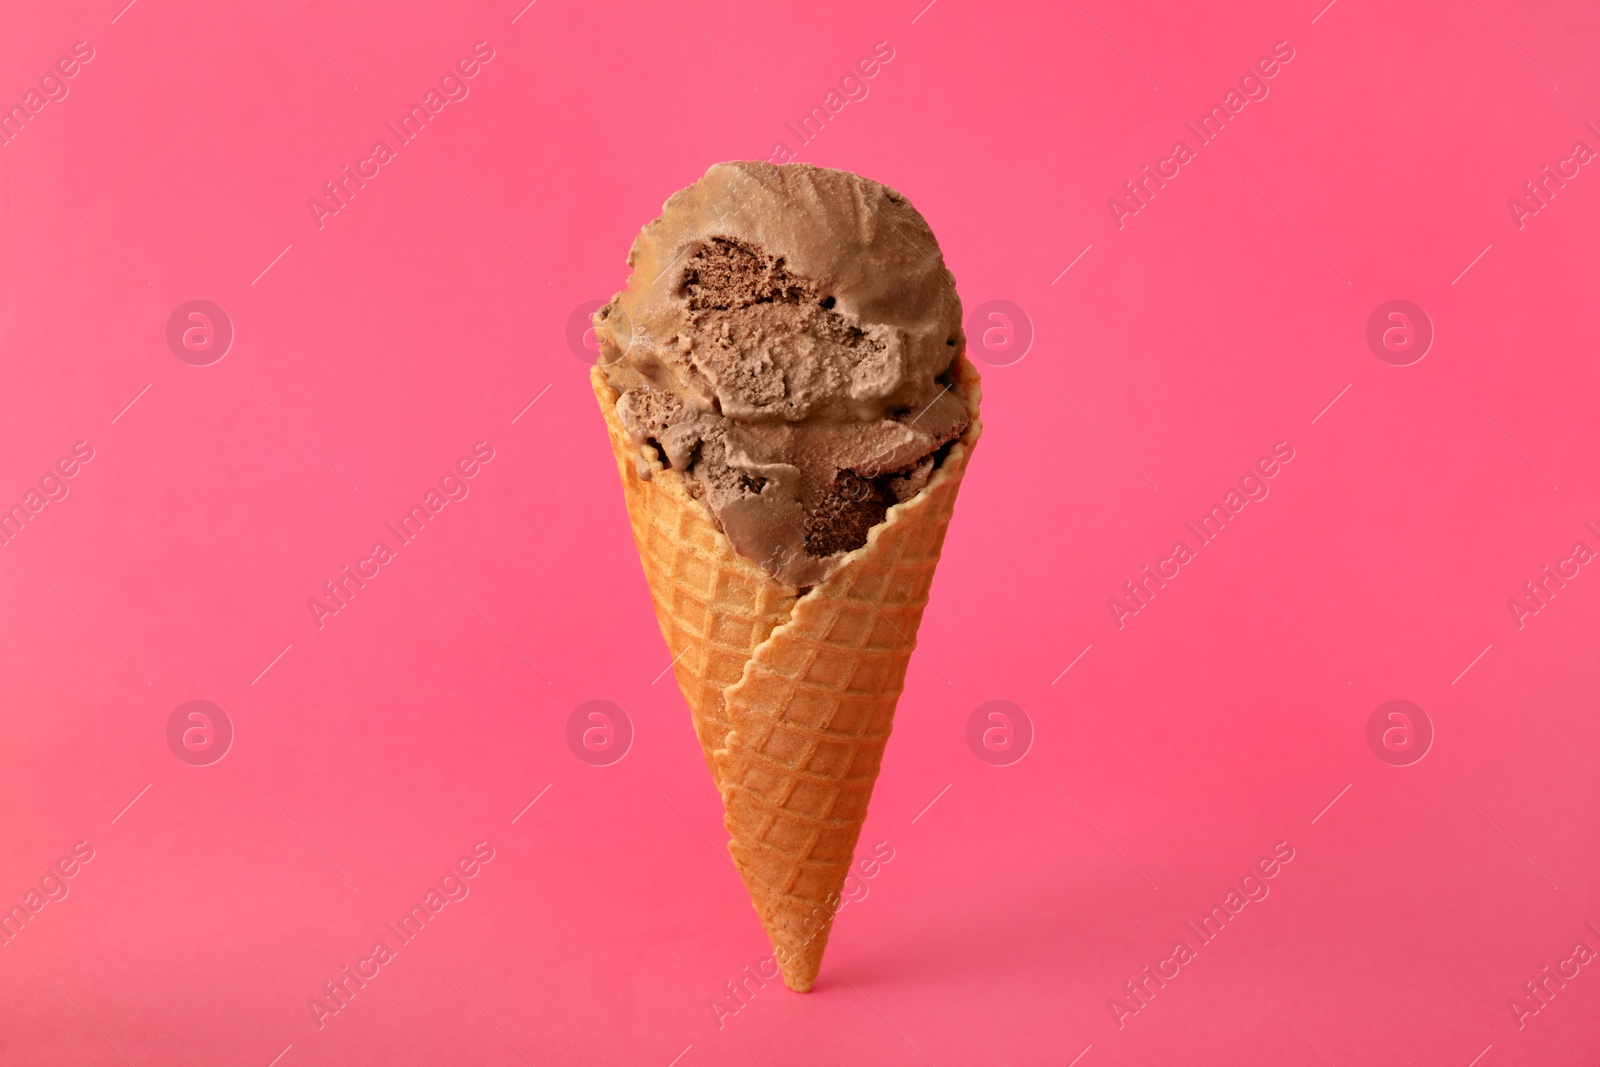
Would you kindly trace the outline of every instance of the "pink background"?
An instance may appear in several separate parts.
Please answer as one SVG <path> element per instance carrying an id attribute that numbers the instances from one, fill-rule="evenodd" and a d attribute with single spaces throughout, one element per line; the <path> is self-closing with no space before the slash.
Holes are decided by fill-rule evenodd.
<path id="1" fill-rule="evenodd" d="M 1589 565 L 1521 628 L 1506 602 L 1600 523 L 1595 315 L 1600 174 L 1589 164 L 1520 229 L 1506 201 L 1600 127 L 1600 16 L 1591 4 L 1307 2 L 862 5 L 649 0 L 626 6 L 550 0 L 421 5 L 102 0 L 13 6 L 0 39 L 0 102 L 17 102 L 80 39 L 95 55 L 0 153 L 5 300 L 0 389 L 0 504 L 18 502 L 80 440 L 95 456 L 0 552 L 1 903 L 18 903 L 79 840 L 95 855 L 0 951 L 1 1063 L 546 1064 L 1582 1064 L 1600 1054 L 1600 966 L 1584 966 L 1521 1026 L 1508 1001 L 1583 942 L 1600 951 L 1596 698 L 1600 575 Z M 781 139 L 805 161 L 854 169 L 908 193 L 938 234 L 967 308 L 1008 299 L 1036 332 L 1024 359 L 984 370 L 984 421 L 863 839 L 894 850 L 839 919 L 816 992 L 802 998 L 772 984 L 731 1002 L 722 986 L 769 949 L 721 846 L 720 809 L 670 677 L 569 317 L 621 287 L 628 243 L 666 197 L 722 158 L 767 158 Z M 469 489 L 320 630 L 306 604 L 480 440 L 495 450 Z M 1295 451 L 1269 488 L 1120 630 L 1107 603 L 1280 440 Z M 1295 53 L 1255 101 L 1120 230 L 1106 203 L 1281 40 Z M 469 87 L 320 229 L 306 204 L 480 40 L 494 50 Z M 469 887 L 320 1029 L 308 1004 L 480 840 L 495 850 Z M 1110 1003 L 1279 843 L 1295 855 L 1213 943 L 1122 1025 Z M 1366 345 L 1367 317 L 1396 297 L 1423 307 L 1437 334 L 1420 363 L 1389 366 Z M 568 715 L 594 698 L 623 707 L 636 736 L 620 762 L 591 767 L 567 747 Z M 191 767 L 167 746 L 168 717 L 192 698 L 221 706 L 237 734 L 221 762 Z M 1421 762 L 1392 767 L 1367 746 L 1367 719 L 1391 698 L 1421 706 L 1437 735 Z M 221 305 L 236 333 L 222 361 L 197 368 L 167 347 L 168 316 L 193 298 Z M 1036 735 L 1020 763 L 992 767 L 967 747 L 968 716 L 993 698 L 1020 705 Z M 786 129 L 881 40 L 894 55 L 808 146 Z"/>

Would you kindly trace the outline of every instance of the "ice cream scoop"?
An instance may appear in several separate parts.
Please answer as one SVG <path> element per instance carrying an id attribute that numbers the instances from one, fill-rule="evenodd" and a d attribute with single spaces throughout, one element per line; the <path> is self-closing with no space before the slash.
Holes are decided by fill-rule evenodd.
<path id="1" fill-rule="evenodd" d="M 664 468 L 683 472 L 690 492 L 706 504 L 735 549 L 787 586 L 808 587 L 824 579 L 846 553 L 859 547 L 894 504 L 912 498 L 927 484 L 944 451 L 969 425 L 968 405 L 952 392 L 951 363 L 964 348 L 960 301 L 932 230 L 903 194 L 856 174 L 801 164 L 736 162 L 713 165 L 702 179 L 668 199 L 659 218 L 645 226 L 627 257 L 632 271 L 625 289 L 594 315 L 601 365 L 619 396 L 615 411 L 635 443 L 652 447 Z"/>

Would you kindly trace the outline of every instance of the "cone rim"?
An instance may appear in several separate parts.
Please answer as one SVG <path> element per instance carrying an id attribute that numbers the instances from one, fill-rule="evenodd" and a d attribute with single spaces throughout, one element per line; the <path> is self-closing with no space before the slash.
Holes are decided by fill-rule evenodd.
<path id="1" fill-rule="evenodd" d="M 981 378 L 963 351 L 951 362 L 957 395 L 965 401 L 970 418 L 969 424 L 926 485 L 915 495 L 888 508 L 884 518 L 869 529 L 865 543 L 841 556 L 832 569 L 822 580 L 809 587 L 794 586 L 767 575 L 746 556 L 734 549 L 734 555 L 751 563 L 770 585 L 795 597 L 789 617 L 799 602 L 833 580 L 874 547 L 883 531 L 944 480 L 948 481 L 956 460 L 968 457 L 982 433 L 980 406 L 982 395 Z M 691 504 L 704 512 L 719 536 L 726 539 L 726 533 L 708 505 L 688 491 L 688 480 L 684 472 L 664 465 L 654 450 L 640 444 L 635 447 L 635 457 L 644 460 L 650 472 L 650 481 L 666 475 L 665 482 L 674 485 Z M 607 421 L 615 419 L 614 410 L 621 393 L 610 381 L 600 363 L 590 366 L 591 387 L 606 398 L 609 410 L 603 407 L 602 413 Z"/>

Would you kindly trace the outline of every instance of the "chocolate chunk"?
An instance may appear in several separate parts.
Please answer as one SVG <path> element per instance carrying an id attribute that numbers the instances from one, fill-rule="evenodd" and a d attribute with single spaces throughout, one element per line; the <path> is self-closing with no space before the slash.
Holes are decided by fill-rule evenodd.
<path id="1" fill-rule="evenodd" d="M 892 493 L 886 492 L 881 479 L 866 480 L 853 471 L 839 471 L 825 495 L 804 523 L 805 531 L 804 544 L 807 554 L 813 556 L 827 556 L 861 547 L 872 527 L 883 521 L 889 506 L 896 502 Z"/>
<path id="2" fill-rule="evenodd" d="M 683 280 L 690 311 L 728 311 L 763 303 L 797 304 L 811 296 L 811 283 L 788 273 L 782 257 L 773 257 L 754 245 L 731 239 L 714 237 L 688 261 Z"/>

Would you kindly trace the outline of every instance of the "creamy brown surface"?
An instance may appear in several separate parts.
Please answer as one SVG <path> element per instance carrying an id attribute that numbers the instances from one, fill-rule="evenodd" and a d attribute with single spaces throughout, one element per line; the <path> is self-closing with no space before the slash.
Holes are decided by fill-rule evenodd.
<path id="1" fill-rule="evenodd" d="M 603 367 L 619 394 L 618 415 L 636 441 L 655 445 L 667 467 L 685 472 L 688 489 L 707 503 L 736 549 L 784 583 L 804 587 L 820 581 L 844 553 L 860 546 L 891 505 L 915 495 L 931 476 L 941 448 L 965 431 L 967 407 L 951 390 L 946 372 L 965 344 L 959 299 L 935 238 L 923 218 L 900 193 L 851 173 L 797 164 L 736 162 L 713 165 L 704 178 L 669 198 L 660 217 L 645 227 L 630 250 L 627 287 L 594 316 Z"/>

